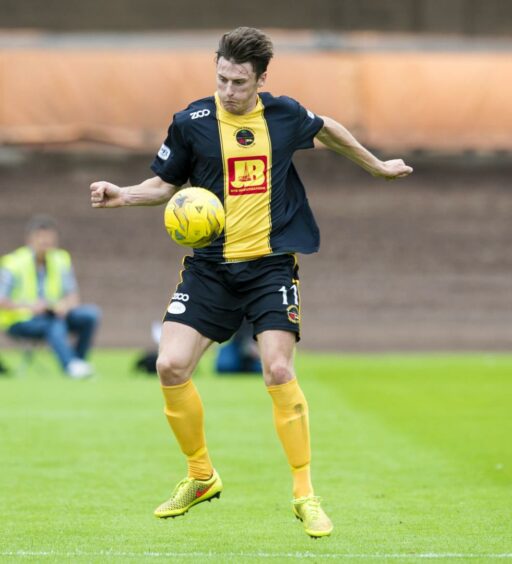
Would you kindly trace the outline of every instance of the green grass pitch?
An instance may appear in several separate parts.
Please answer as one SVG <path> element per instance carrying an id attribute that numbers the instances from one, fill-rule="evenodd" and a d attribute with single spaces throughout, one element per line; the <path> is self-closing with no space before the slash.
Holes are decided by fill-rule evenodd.
<path id="1" fill-rule="evenodd" d="M 0 378 L 0 560 L 50 562 L 135 562 L 161 560 L 180 562 L 390 561 L 417 562 L 426 560 L 472 562 L 512 559 L 512 355 L 401 355 L 341 356 L 300 353 L 296 359 L 299 376 L 310 405 L 313 449 L 313 480 L 336 527 L 330 539 L 311 540 L 290 512 L 290 475 L 273 428 L 270 400 L 258 376 L 215 377 L 211 372 L 211 356 L 203 361 L 195 380 L 205 403 L 209 449 L 226 487 L 220 499 L 194 507 L 185 517 L 160 521 L 152 516 L 153 508 L 168 497 L 175 483 L 185 475 L 185 464 L 163 417 L 161 396 L 156 378 L 131 373 L 134 351 L 97 351 L 94 361 L 100 375 L 88 381 L 74 382 L 61 377 L 50 358 L 43 355 L 25 376 Z M 14 364 L 18 353 L 2 352 L 3 361 Z"/>

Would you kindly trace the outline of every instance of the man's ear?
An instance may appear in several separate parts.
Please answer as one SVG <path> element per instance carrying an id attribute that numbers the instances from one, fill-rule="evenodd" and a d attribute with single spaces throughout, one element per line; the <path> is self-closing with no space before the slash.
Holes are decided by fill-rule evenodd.
<path id="1" fill-rule="evenodd" d="M 262 88 L 265 83 L 267 77 L 267 73 L 266 71 L 260 75 L 257 81 L 257 84 L 258 88 Z"/>

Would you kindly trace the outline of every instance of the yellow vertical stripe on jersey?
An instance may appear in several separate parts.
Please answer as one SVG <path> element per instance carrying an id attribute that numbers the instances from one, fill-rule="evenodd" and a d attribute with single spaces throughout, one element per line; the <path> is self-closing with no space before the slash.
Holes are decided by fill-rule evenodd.
<path id="1" fill-rule="evenodd" d="M 271 220 L 270 206 L 271 198 L 271 185 L 272 149 L 267 124 L 263 113 L 264 107 L 260 98 L 254 110 L 247 115 L 235 115 L 224 110 L 216 93 L 215 97 L 224 169 L 224 203 L 226 214 L 224 256 L 226 260 L 236 260 L 251 259 L 270 254 L 272 250 L 270 244 Z M 244 131 L 249 137 L 249 143 L 243 145 Z"/>

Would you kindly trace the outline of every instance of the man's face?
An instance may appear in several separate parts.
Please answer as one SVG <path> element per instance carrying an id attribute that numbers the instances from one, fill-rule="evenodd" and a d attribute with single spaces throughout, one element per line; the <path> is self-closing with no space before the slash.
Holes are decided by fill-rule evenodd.
<path id="1" fill-rule="evenodd" d="M 266 78 L 266 72 L 261 75 L 257 78 L 251 62 L 238 64 L 221 57 L 220 57 L 217 64 L 217 92 L 224 109 L 233 114 L 242 115 L 247 113 L 253 110 L 257 101 L 257 90 L 262 87 Z"/>
<path id="2" fill-rule="evenodd" d="M 42 260 L 48 251 L 57 247 L 58 243 L 58 236 L 56 231 L 52 229 L 39 229 L 32 232 L 28 235 L 27 243 L 33 250 L 38 259 Z"/>

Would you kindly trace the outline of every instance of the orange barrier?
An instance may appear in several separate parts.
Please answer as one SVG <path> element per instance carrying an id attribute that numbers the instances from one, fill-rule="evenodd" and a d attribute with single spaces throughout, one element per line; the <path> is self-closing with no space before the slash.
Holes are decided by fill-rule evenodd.
<path id="1" fill-rule="evenodd" d="M 512 58 L 509 53 L 357 52 L 288 52 L 284 51 L 270 65 L 267 89 L 276 95 L 285 93 L 296 98 L 313 111 L 335 118 L 352 130 L 364 143 L 381 148 L 404 149 L 457 150 L 463 149 L 512 150 L 512 107 L 509 94 L 512 90 Z M 185 107 L 189 101 L 212 94 L 215 87 L 215 69 L 212 52 L 166 49 L 58 50 L 4 49 L 0 52 L 0 144 L 66 142 L 93 140 L 138 149 L 153 149 L 159 145 L 173 113 Z"/>
<path id="2" fill-rule="evenodd" d="M 512 58 L 510 53 L 470 53 L 466 54 L 444 53 L 415 54 L 394 55 L 384 54 L 373 54 L 363 57 L 360 88 L 361 104 L 364 109 L 364 129 L 368 143 L 377 146 L 394 145 L 408 147 L 446 150 L 469 149 L 494 150 L 512 150 L 512 108 L 510 92 L 512 92 Z"/>

